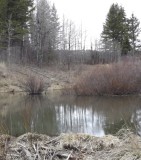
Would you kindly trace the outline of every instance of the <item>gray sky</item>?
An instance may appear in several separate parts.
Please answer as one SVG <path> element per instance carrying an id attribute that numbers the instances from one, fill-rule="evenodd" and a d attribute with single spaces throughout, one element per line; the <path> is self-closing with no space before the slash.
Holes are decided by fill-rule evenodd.
<path id="1" fill-rule="evenodd" d="M 65 17 L 73 21 L 76 25 L 80 25 L 82 21 L 83 26 L 87 31 L 87 42 L 89 41 L 90 43 L 90 39 L 95 40 L 95 39 L 99 39 L 103 28 L 103 23 L 105 22 L 106 16 L 109 10 L 110 6 L 114 3 L 118 3 L 118 4 L 123 6 L 127 15 L 127 17 L 130 17 L 132 13 L 141 21 L 141 1 L 139 0 L 95 0 L 50 0 L 50 1 L 55 3 L 60 19 L 63 15 L 64 13 Z"/>

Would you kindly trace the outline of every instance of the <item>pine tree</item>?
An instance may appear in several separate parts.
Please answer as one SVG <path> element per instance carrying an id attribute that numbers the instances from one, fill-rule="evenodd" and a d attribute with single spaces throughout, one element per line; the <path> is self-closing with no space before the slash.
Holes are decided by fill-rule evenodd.
<path id="1" fill-rule="evenodd" d="M 4 45 L 6 42 L 5 43 L 7 28 L 6 30 L 7 22 L 7 1 L 5 0 L 1 0 L 0 3 L 0 43 L 1 41 L 0 46 L 1 48 L 3 46 L 4 47 Z M 3 43 L 3 45 L 1 44 Z"/>
<path id="2" fill-rule="evenodd" d="M 122 53 L 123 54 L 127 54 L 127 53 L 130 49 L 130 45 L 127 45 L 128 37 L 128 28 L 126 16 L 125 12 L 123 7 L 122 7 L 117 4 L 112 4 L 108 13 L 107 16 L 105 24 L 104 23 L 103 28 L 102 37 L 104 42 L 109 41 L 114 44 L 116 44 L 114 43 L 120 44 L 121 49 Z"/>
<path id="3" fill-rule="evenodd" d="M 56 8 L 54 4 L 53 5 L 51 9 L 51 42 L 52 46 L 51 46 L 53 50 L 58 49 L 59 39 L 59 33 L 60 27 L 59 18 L 58 17 Z"/>
<path id="4" fill-rule="evenodd" d="M 8 34 L 9 21 L 11 25 L 10 26 L 11 28 L 9 29 L 13 32 L 11 33 L 12 45 L 16 44 L 15 43 L 23 40 L 23 36 L 28 32 L 28 22 L 30 18 L 30 13 L 32 12 L 33 8 L 33 0 L 1 0 L 0 3 L 0 35 L 2 35 L 1 42 L 7 42 Z"/>
<path id="5" fill-rule="evenodd" d="M 134 13 L 133 15 L 132 13 L 131 18 L 128 19 L 129 30 L 129 34 L 131 43 L 132 50 L 134 55 L 134 52 L 138 49 L 138 45 L 137 44 L 139 41 L 138 37 L 141 31 L 141 28 L 139 27 L 140 23 L 138 19 L 134 16 Z"/>

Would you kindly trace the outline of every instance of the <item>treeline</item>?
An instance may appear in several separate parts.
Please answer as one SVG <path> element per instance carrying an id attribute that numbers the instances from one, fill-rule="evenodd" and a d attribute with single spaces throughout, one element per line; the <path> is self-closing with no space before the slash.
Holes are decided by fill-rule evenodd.
<path id="1" fill-rule="evenodd" d="M 63 53 L 61 54 L 64 55 L 64 51 L 79 50 L 85 50 L 86 36 L 86 31 L 83 30 L 82 26 L 76 28 L 75 24 L 70 20 L 69 20 L 63 16 L 62 20 L 59 19 L 55 5 L 50 3 L 46 0 L 38 0 L 35 4 L 33 0 L 21 0 L 23 1 L 15 0 L 1 0 L 0 3 L 0 57 L 1 61 L 5 61 L 9 63 L 11 62 L 34 63 L 39 65 L 52 63 L 55 59 L 55 62 L 60 55 L 60 53 L 58 56 L 56 51 L 60 49 Z M 63 58 L 68 60 L 68 57 L 70 57 L 70 54 L 66 53 L 66 58 Z"/>
<path id="2" fill-rule="evenodd" d="M 10 62 L 10 58 L 12 55 L 11 47 L 15 46 L 19 46 L 21 50 L 19 53 L 21 58 L 22 60 L 22 58 L 24 43 L 25 36 L 29 33 L 29 24 L 28 24 L 31 17 L 30 15 L 34 8 L 33 7 L 33 0 L 26 0 L 22 1 L 16 0 L 1 0 L 0 3 L 0 44 L 1 50 L 7 50 L 7 53 L 5 52 L 2 54 L 6 54 L 4 56 L 7 61 Z M 2 53 L 2 51 L 0 52 Z"/>
<path id="3" fill-rule="evenodd" d="M 139 25 L 140 23 L 138 19 L 133 15 L 129 18 L 127 18 L 124 8 L 117 4 L 113 4 L 110 8 L 109 12 L 107 15 L 106 21 L 103 27 L 103 31 L 101 35 L 101 40 L 99 44 L 91 42 L 90 49 L 86 51 L 87 32 L 82 26 L 76 27 L 74 23 L 63 16 L 61 20 L 59 19 L 55 5 L 50 3 L 46 0 L 38 0 L 35 4 L 34 0 L 1 0 L 0 3 L 0 60 L 5 61 L 9 63 L 17 62 L 22 63 L 33 63 L 39 65 L 56 63 L 67 64 L 68 69 L 71 63 L 88 63 L 92 64 L 99 63 L 107 63 L 113 61 L 118 60 L 121 55 L 125 55 L 129 53 L 135 54 L 135 53 L 140 47 L 138 38 L 140 31 Z"/>
<path id="4" fill-rule="evenodd" d="M 32 0 L 21 0 L 23 1 L 15 0 L 1 0 L 0 3 L 0 42 L 1 50 L 6 51 L 8 52 L 3 52 L 5 60 L 8 62 L 15 59 L 15 57 L 21 61 L 21 62 L 26 61 L 36 61 L 38 64 L 43 62 L 43 59 L 49 59 L 49 56 L 53 50 L 57 49 L 58 42 L 59 26 L 59 20 L 58 18 L 56 9 L 54 5 L 51 6 L 47 1 L 43 0 L 38 0 L 36 6 L 34 6 L 34 1 Z M 45 54 L 46 51 L 48 54 L 48 58 Z"/>
<path id="5" fill-rule="evenodd" d="M 104 25 L 103 26 L 103 30 L 102 35 L 101 35 L 105 50 L 109 50 L 109 45 L 110 43 L 113 48 L 113 50 L 120 48 L 122 56 L 128 54 L 131 50 L 133 53 L 133 54 L 141 47 L 140 43 L 139 36 L 141 30 L 139 26 L 140 24 L 139 20 L 136 18 L 134 14 L 132 14 L 130 18 L 127 18 L 125 11 L 123 7 L 118 5 L 119 4 L 112 4 L 107 15 L 106 21 Z"/>

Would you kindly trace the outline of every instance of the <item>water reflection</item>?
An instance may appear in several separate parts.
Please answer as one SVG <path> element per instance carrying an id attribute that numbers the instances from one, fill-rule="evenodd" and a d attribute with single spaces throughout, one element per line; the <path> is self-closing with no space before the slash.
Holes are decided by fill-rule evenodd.
<path id="1" fill-rule="evenodd" d="M 13 95 L 0 95 L 0 133 L 6 133 L 18 136 L 26 132 L 31 132 L 44 133 L 50 135 L 55 135 L 59 134 L 63 132 L 87 133 L 92 134 L 98 136 L 102 136 L 106 134 L 113 134 L 117 132 L 121 128 L 125 125 L 130 127 L 135 128 L 137 133 L 141 135 L 141 96 L 110 97 L 82 97 L 58 96 L 35 96 Z"/>
<path id="2" fill-rule="evenodd" d="M 103 126 L 105 122 L 105 118 L 103 115 L 99 115 L 97 112 L 93 112 L 93 107 L 88 108 L 86 107 L 80 107 L 75 105 L 73 106 L 69 105 L 63 106 L 62 105 L 59 107 L 55 106 L 57 115 L 57 121 L 60 127 L 59 128 L 60 130 L 58 131 L 63 132 L 73 132 L 78 133 L 76 132 L 87 133 L 92 134 L 100 136 L 103 136 L 104 134 Z"/>

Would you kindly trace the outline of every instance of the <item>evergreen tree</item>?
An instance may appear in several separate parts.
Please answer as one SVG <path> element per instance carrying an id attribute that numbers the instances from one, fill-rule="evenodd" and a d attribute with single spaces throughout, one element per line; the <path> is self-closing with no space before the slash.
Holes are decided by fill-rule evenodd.
<path id="1" fill-rule="evenodd" d="M 122 43 L 121 53 L 126 54 L 131 50 L 131 45 L 129 39 L 129 35 L 127 34 L 125 34 L 123 38 Z"/>
<path id="2" fill-rule="evenodd" d="M 53 5 L 51 9 L 51 43 L 52 45 L 51 46 L 53 50 L 58 49 L 59 39 L 59 33 L 60 27 L 59 18 L 58 17 L 56 8 L 54 4 Z"/>
<path id="3" fill-rule="evenodd" d="M 3 45 L 5 43 L 6 33 L 7 32 L 6 28 L 7 24 L 6 25 L 7 19 L 7 1 L 5 0 L 0 0 L 0 43 L 1 41 L 0 46 L 1 48 L 2 46 L 1 42 L 2 43 L 3 41 Z"/>
<path id="4" fill-rule="evenodd" d="M 9 27 L 10 27 L 11 33 L 12 45 L 16 44 L 14 43 L 16 42 L 23 41 L 23 37 L 28 31 L 28 22 L 30 18 L 30 13 L 32 12 L 33 8 L 33 0 L 1 0 L 0 3 L 0 29 L 1 41 L 3 43 L 8 41 L 7 39 L 9 35 L 8 34 Z M 10 22 L 10 26 L 9 24 Z"/>
<path id="5" fill-rule="evenodd" d="M 103 30 L 102 35 L 103 41 L 109 41 L 115 44 L 115 43 L 120 44 L 121 49 L 122 53 L 123 54 L 127 54 L 127 53 L 130 49 L 130 44 L 128 43 L 129 39 L 128 32 L 128 28 L 126 16 L 125 12 L 123 7 L 122 7 L 117 4 L 112 4 L 108 13 L 107 16 L 105 24 L 103 26 Z"/>
<path id="6" fill-rule="evenodd" d="M 129 31 L 130 40 L 133 53 L 134 55 L 134 52 L 138 49 L 138 45 L 137 44 L 139 41 L 138 37 L 141 31 L 141 28 L 139 27 L 140 23 L 138 19 L 134 16 L 134 13 L 133 15 L 132 13 L 131 18 L 128 19 Z"/>

